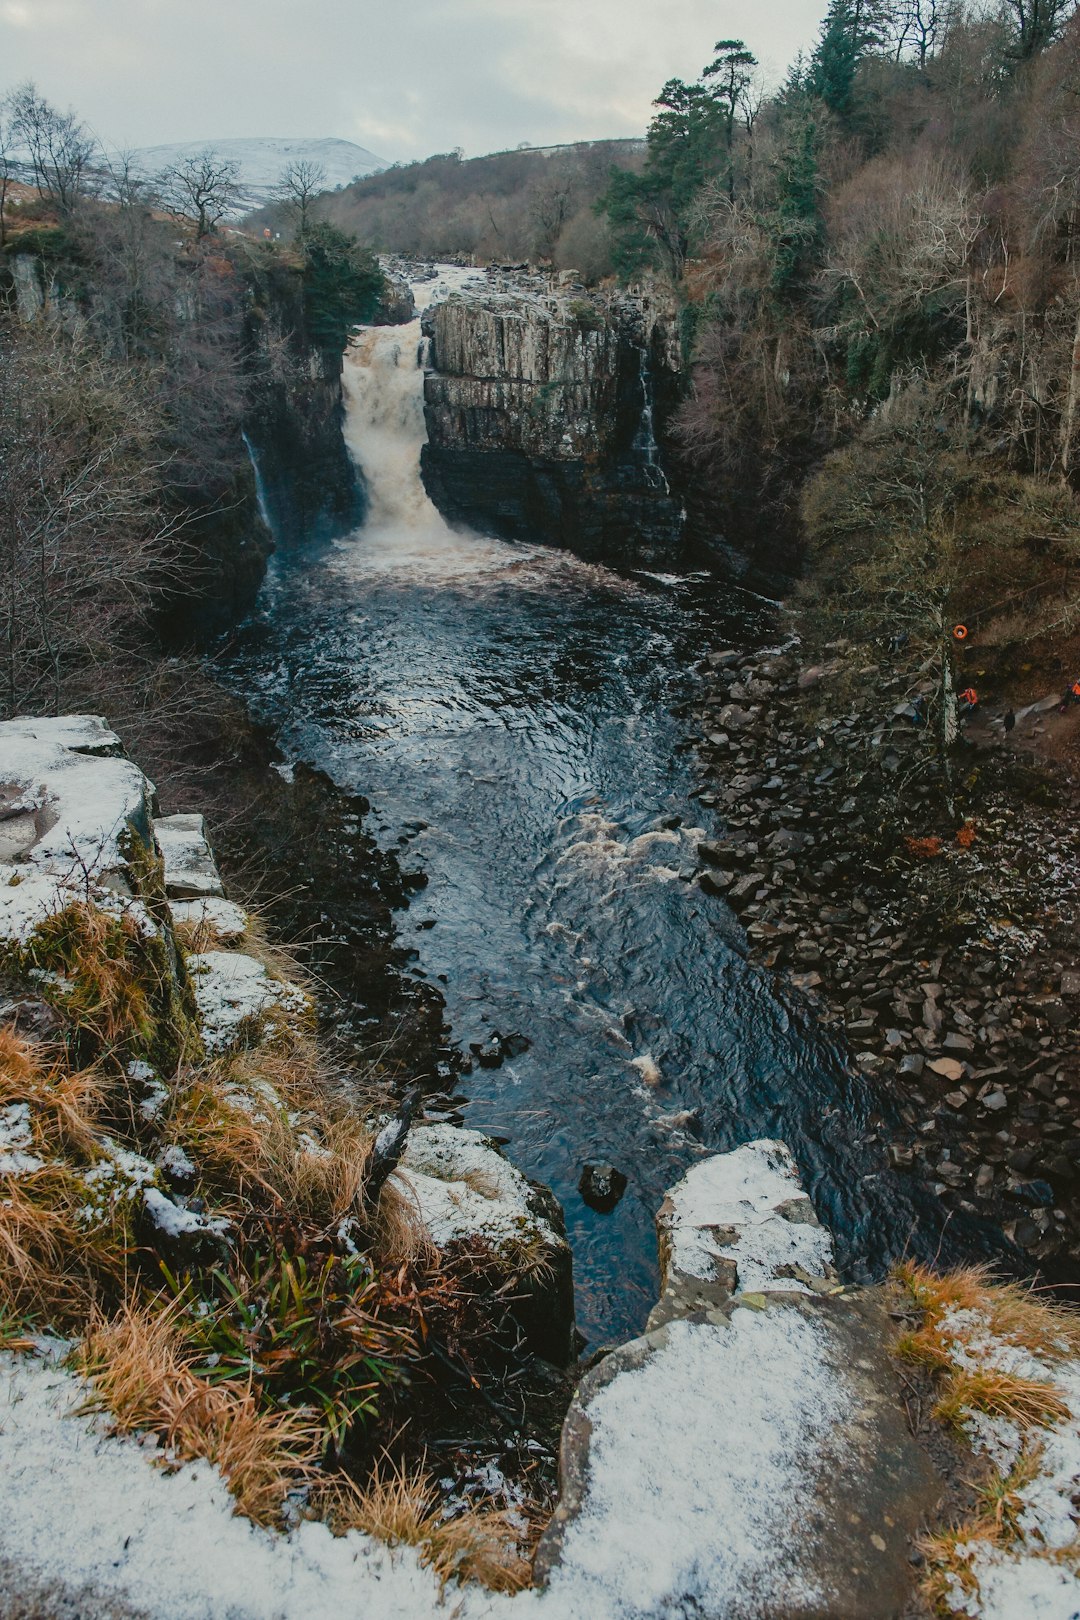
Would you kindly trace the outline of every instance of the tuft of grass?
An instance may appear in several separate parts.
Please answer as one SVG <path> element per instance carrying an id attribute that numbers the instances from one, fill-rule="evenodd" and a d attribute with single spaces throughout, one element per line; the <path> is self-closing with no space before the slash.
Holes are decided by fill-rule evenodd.
<path id="1" fill-rule="evenodd" d="M 130 1244 L 122 1215 L 89 1227 L 78 1217 L 86 1199 L 86 1185 L 68 1166 L 53 1163 L 34 1171 L 6 1178 L 5 1196 L 0 1201 L 0 1309 L 16 1316 L 33 1313 L 54 1324 L 66 1327 L 80 1322 L 101 1290 L 116 1285 L 122 1276 Z"/>
<path id="2" fill-rule="evenodd" d="M 346 1476 L 338 1476 L 318 1491 L 313 1506 L 337 1536 L 356 1528 L 393 1547 L 414 1546 L 424 1564 L 432 1568 L 442 1584 L 475 1580 L 496 1591 L 517 1593 L 531 1584 L 531 1565 L 521 1556 L 518 1533 L 505 1512 L 471 1509 L 452 1518 L 442 1518 L 437 1508 L 437 1494 L 422 1467 L 409 1470 L 404 1463 L 387 1463 L 362 1487 Z"/>
<path id="3" fill-rule="evenodd" d="M 191 1320 L 188 1330 L 204 1356 L 199 1369 L 212 1381 L 241 1378 L 264 1407 L 306 1407 L 318 1414 L 334 1452 L 339 1454 L 351 1429 L 376 1417 L 382 1389 L 403 1379 L 405 1364 L 417 1358 L 416 1340 L 410 1327 L 384 1318 L 381 1280 L 364 1257 L 311 1256 L 282 1250 L 268 1254 L 247 1248 L 228 1273 L 216 1271 L 211 1279 L 224 1300 L 213 1313 Z"/>
<path id="4" fill-rule="evenodd" d="M 183 1345 L 178 1326 L 179 1304 L 160 1308 L 127 1303 L 111 1321 L 95 1316 L 75 1357 L 78 1368 L 95 1387 L 88 1408 L 108 1410 L 119 1433 L 147 1430 L 160 1433 L 166 1446 L 185 1459 L 205 1458 L 220 1470 L 237 1502 L 237 1512 L 265 1526 L 279 1522 L 287 1492 L 316 1478 L 321 1432 L 304 1411 L 261 1411 L 250 1388 L 238 1382 L 212 1384 L 191 1371 L 192 1352 Z"/>
<path id="5" fill-rule="evenodd" d="M 969 1266 L 942 1273 L 910 1261 L 896 1267 L 895 1276 L 924 1317 L 920 1330 L 904 1338 L 910 1360 L 924 1360 L 929 1366 L 939 1364 L 941 1350 L 940 1325 L 950 1311 L 971 1311 L 984 1319 L 988 1334 L 1051 1363 L 1080 1357 L 1080 1311 L 1039 1297 L 1032 1287 L 1011 1281 L 996 1281 L 987 1266 Z"/>
<path id="6" fill-rule="evenodd" d="M 0 1028 L 0 1107 L 23 1101 L 31 1107 L 35 1151 L 44 1156 L 54 1156 L 69 1149 L 84 1157 L 95 1157 L 99 1149 L 95 1128 L 104 1106 L 104 1087 L 100 1075 L 90 1069 L 73 1071 L 58 1063 L 50 1063 L 40 1045 L 20 1037 L 10 1026 Z"/>
<path id="7" fill-rule="evenodd" d="M 965 1412 L 976 1411 L 1011 1420 L 1022 1428 L 1049 1427 L 1070 1418 L 1070 1409 L 1058 1390 L 1050 1381 L 1027 1378 L 993 1366 L 972 1369 L 958 1369 L 949 1378 L 944 1391 L 934 1408 L 934 1416 L 941 1422 L 960 1428 Z"/>
<path id="8" fill-rule="evenodd" d="M 69 1025 L 76 1049 L 95 1058 L 105 1052 L 121 1051 L 148 1057 L 164 1072 L 172 1072 L 182 1053 L 200 1050 L 192 997 L 176 976 L 165 938 L 145 930 L 131 910 L 115 913 L 81 900 L 44 919 L 18 954 L 17 968 L 24 973 L 38 973 L 41 993 L 57 1007 Z"/>

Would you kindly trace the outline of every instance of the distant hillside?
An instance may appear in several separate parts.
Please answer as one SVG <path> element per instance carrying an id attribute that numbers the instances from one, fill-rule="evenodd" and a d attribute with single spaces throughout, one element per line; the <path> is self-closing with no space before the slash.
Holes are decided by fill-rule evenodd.
<path id="1" fill-rule="evenodd" d="M 594 204 L 606 187 L 612 167 L 638 169 L 645 158 L 643 141 L 611 140 L 540 149 L 522 149 L 466 160 L 455 154 L 436 155 L 422 162 L 391 167 L 369 176 L 321 202 L 322 214 L 376 250 L 424 258 L 469 255 L 481 261 L 551 260 L 558 268 L 575 268 L 591 280 L 611 272 L 607 224 L 594 214 Z"/>
<path id="2" fill-rule="evenodd" d="M 320 165 L 326 172 L 326 182 L 329 189 L 347 185 L 359 176 L 366 176 L 389 167 L 386 160 L 350 141 L 339 139 L 238 138 L 229 140 L 205 140 L 142 148 L 134 154 L 137 164 L 148 174 L 157 173 L 186 156 L 209 148 L 240 166 L 243 212 L 260 207 L 271 201 L 277 189 L 282 171 L 290 162 L 305 161 Z"/>

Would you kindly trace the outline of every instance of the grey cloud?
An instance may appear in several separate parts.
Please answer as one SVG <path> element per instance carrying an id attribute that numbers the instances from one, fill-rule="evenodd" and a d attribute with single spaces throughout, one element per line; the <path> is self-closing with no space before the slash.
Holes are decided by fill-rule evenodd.
<path id="1" fill-rule="evenodd" d="M 51 100 L 76 107 L 106 143 L 116 146 L 255 135 L 343 136 L 394 160 L 462 146 L 471 154 L 513 145 L 641 133 L 651 114 L 651 100 L 666 77 L 695 75 L 718 37 L 740 35 L 777 70 L 814 39 L 824 0 L 695 0 L 418 0 L 395 6 L 378 0 L 0 0 L 0 61 L 7 84 L 32 76 Z"/>

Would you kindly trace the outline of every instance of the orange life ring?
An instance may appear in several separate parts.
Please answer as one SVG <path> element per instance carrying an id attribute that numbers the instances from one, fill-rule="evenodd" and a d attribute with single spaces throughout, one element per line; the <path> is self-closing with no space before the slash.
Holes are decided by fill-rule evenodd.
<path id="1" fill-rule="evenodd" d="M 968 630 L 966 625 L 958 624 L 953 627 L 953 637 L 958 641 L 962 641 L 966 639 L 968 635 Z"/>

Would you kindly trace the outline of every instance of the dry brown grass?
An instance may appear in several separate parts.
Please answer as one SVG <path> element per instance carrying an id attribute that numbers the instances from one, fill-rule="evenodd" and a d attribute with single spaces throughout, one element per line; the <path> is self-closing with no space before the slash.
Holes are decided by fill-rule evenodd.
<path id="1" fill-rule="evenodd" d="M 146 1430 L 159 1432 L 167 1446 L 185 1459 L 206 1458 L 220 1470 L 237 1502 L 237 1512 L 261 1524 L 278 1524 L 287 1491 L 315 1478 L 322 1436 L 319 1426 L 301 1411 L 261 1412 L 250 1389 L 233 1381 L 211 1384 L 190 1371 L 191 1353 L 185 1349 L 177 1324 L 179 1306 L 141 1307 L 128 1303 L 113 1320 L 93 1319 L 77 1357 L 79 1367 L 96 1389 L 90 1407 L 108 1409 L 119 1433 Z"/>
<path id="2" fill-rule="evenodd" d="M 948 1347 L 941 1334 L 942 1321 L 951 1311 L 971 1311 L 984 1319 L 986 1331 L 994 1337 L 1049 1362 L 1080 1357 L 1080 1311 L 1038 1296 L 1032 1288 L 1016 1282 L 997 1282 L 987 1266 L 971 1266 L 940 1274 L 913 1262 L 904 1262 L 894 1273 L 923 1316 L 922 1327 L 902 1340 L 903 1354 L 933 1366 L 942 1365 L 941 1356 Z"/>
<path id="3" fill-rule="evenodd" d="M 363 1189 L 373 1138 L 362 1121 L 325 1114 L 316 1096 L 282 1081 L 282 1054 L 256 1053 L 197 1078 L 178 1093 L 170 1122 L 171 1135 L 195 1157 L 205 1175 L 230 1195 L 278 1205 L 296 1217 L 328 1229 L 350 1213 Z M 262 1061 L 274 1055 L 276 1063 Z"/>
<path id="4" fill-rule="evenodd" d="M 59 1063 L 51 1063 L 41 1045 L 22 1038 L 9 1026 L 0 1028 L 0 1107 L 19 1102 L 30 1104 L 35 1148 L 40 1154 L 54 1155 L 70 1149 L 85 1157 L 93 1157 L 98 1150 L 95 1128 L 104 1104 L 104 1086 L 100 1076 L 92 1069 L 72 1072 Z"/>
<path id="5" fill-rule="evenodd" d="M 128 1236 L 121 1216 L 88 1227 L 79 1214 L 87 1196 L 85 1184 L 66 1165 L 48 1164 L 38 1170 L 6 1178 L 4 1196 L 0 1201 L 0 1310 L 14 1314 L 40 1316 L 56 1326 L 71 1326 L 81 1322 L 101 1289 L 121 1278 L 128 1254 Z"/>
<path id="6" fill-rule="evenodd" d="M 958 1369 L 950 1375 L 943 1392 L 934 1408 L 934 1415 L 939 1421 L 960 1427 L 966 1412 L 977 1411 L 1011 1420 L 1022 1428 L 1051 1426 L 1069 1419 L 1070 1409 L 1058 1390 L 1048 1381 L 1028 1378 L 990 1366 L 970 1370 Z"/>
<path id="7" fill-rule="evenodd" d="M 531 1584 L 531 1567 L 520 1551 L 519 1535 L 504 1512 L 471 1509 L 445 1521 L 436 1508 L 437 1494 L 422 1467 L 410 1471 L 404 1464 L 385 1463 L 381 1472 L 363 1487 L 342 1475 L 321 1488 L 312 1505 L 337 1536 L 356 1528 L 393 1547 L 406 1545 L 416 1548 L 422 1563 L 431 1567 L 443 1585 L 450 1581 L 475 1580 L 496 1591 L 517 1592 Z"/>
<path id="8" fill-rule="evenodd" d="M 380 1195 L 377 1228 L 374 1237 L 376 1255 L 382 1265 L 391 1266 L 404 1264 L 433 1264 L 437 1256 L 437 1250 L 422 1219 L 417 1201 L 401 1182 L 392 1177 L 384 1184 Z"/>

